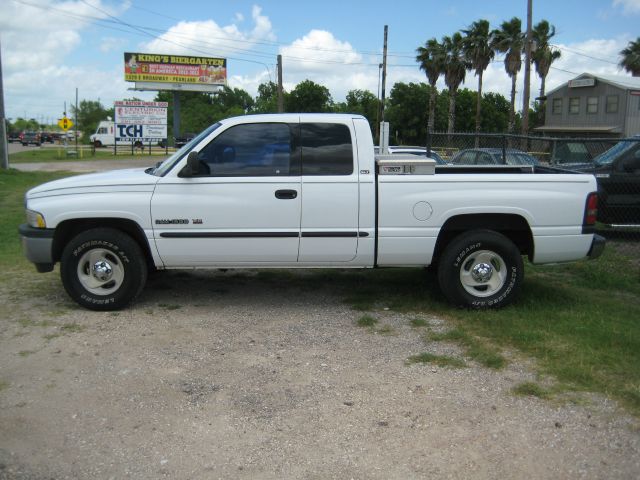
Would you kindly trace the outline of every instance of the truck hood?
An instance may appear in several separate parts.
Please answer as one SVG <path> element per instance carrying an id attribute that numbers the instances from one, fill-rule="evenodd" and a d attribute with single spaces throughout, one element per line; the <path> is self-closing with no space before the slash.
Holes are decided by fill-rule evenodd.
<path id="1" fill-rule="evenodd" d="M 45 183 L 33 188 L 27 192 L 26 198 L 39 198 L 49 196 L 102 192 L 141 191 L 153 191 L 155 185 L 159 179 L 159 177 L 145 173 L 146 168 L 138 168 L 134 169 L 116 170 L 111 171 L 73 176 Z"/>

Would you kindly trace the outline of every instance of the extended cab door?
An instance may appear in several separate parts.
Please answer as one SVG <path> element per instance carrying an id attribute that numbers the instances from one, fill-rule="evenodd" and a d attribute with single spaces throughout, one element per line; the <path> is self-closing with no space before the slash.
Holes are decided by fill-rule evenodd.
<path id="1" fill-rule="evenodd" d="M 302 156 L 302 212 L 299 262 L 317 264 L 347 262 L 355 258 L 357 253 L 359 233 L 358 228 L 359 194 L 357 159 L 357 148 L 353 124 L 335 123 L 316 123 L 301 121 L 300 132 Z"/>
<path id="2" fill-rule="evenodd" d="M 157 248 L 165 266 L 249 265 L 296 264 L 298 254 L 301 210 L 301 186 L 299 150 L 295 143 L 298 124 L 257 122 L 233 125 L 225 129 L 199 150 L 200 172 L 195 176 L 184 178 L 173 172 L 161 179 L 158 183 L 152 199 L 151 212 Z"/>

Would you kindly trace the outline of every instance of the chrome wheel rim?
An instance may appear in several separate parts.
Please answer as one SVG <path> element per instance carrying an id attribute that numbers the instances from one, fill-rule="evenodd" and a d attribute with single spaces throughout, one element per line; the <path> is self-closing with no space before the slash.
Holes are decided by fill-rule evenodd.
<path id="1" fill-rule="evenodd" d="M 119 289 L 124 280 L 125 272 L 124 267 L 119 258 L 111 250 L 99 248 L 89 250 L 83 254 L 78 263 L 77 272 L 78 279 L 83 287 L 92 294 L 102 296 L 111 294 Z"/>
<path id="2" fill-rule="evenodd" d="M 488 250 L 481 250 L 472 253 L 460 267 L 460 281 L 466 292 L 476 297 L 488 297 L 495 294 L 504 286 L 507 276 L 507 270 L 506 265 L 502 257 L 495 252 Z"/>

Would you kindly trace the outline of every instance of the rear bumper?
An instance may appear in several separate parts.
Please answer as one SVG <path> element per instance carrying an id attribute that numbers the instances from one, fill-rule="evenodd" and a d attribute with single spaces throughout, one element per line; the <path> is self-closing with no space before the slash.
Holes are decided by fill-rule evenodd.
<path id="1" fill-rule="evenodd" d="M 53 270 L 54 261 L 53 259 L 52 248 L 54 236 L 54 229 L 42 229 L 32 227 L 26 224 L 21 224 L 18 230 L 21 237 L 21 241 L 24 254 L 29 261 L 35 264 L 36 268 L 39 272 L 47 272 Z"/>
<path id="2" fill-rule="evenodd" d="M 592 242 L 591 247 L 587 255 L 590 259 L 594 259 L 599 257 L 603 253 L 606 243 L 606 239 L 600 235 L 594 234 Z"/>

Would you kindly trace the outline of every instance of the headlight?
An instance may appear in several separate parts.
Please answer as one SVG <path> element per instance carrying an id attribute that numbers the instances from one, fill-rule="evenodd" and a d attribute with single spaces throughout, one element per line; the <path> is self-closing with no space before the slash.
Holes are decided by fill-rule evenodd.
<path id="1" fill-rule="evenodd" d="M 30 210 L 26 210 L 26 216 L 28 225 L 35 228 L 46 228 L 46 223 L 44 217 L 41 213 L 34 211 Z"/>

